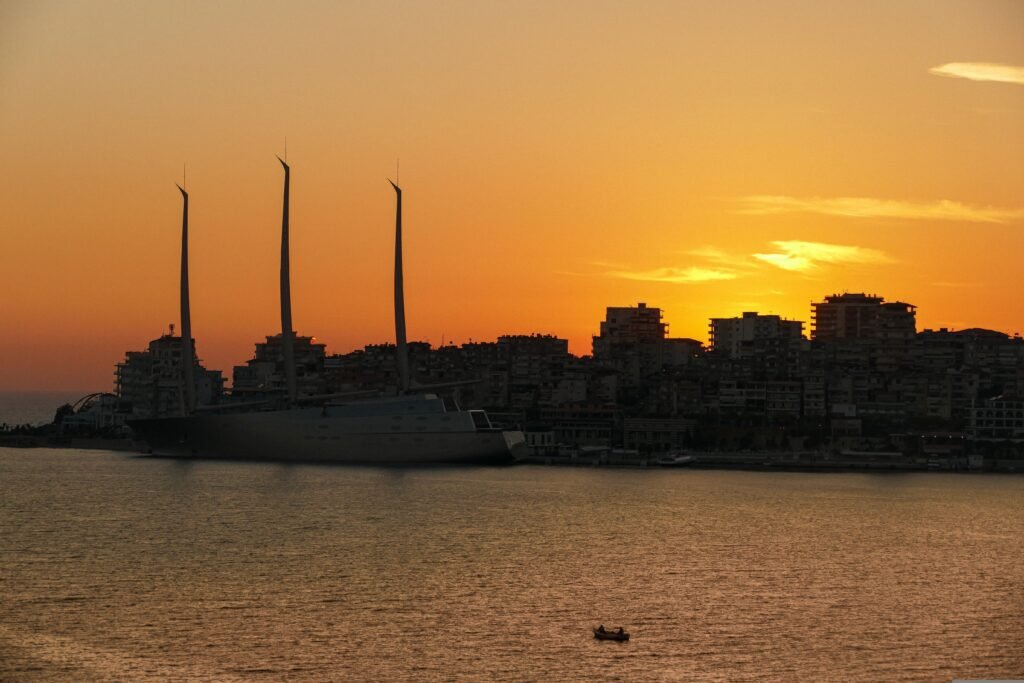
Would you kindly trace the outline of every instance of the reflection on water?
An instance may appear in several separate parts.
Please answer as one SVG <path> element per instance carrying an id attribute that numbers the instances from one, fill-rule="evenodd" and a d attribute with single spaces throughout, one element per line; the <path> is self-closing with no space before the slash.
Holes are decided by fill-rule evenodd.
<path id="1" fill-rule="evenodd" d="M 1024 477 L 929 474 L 887 475 L 604 470 L 543 468 L 399 470 L 153 460 L 97 452 L 0 450 L 0 680 L 80 680 L 439 680 L 938 680 L 1024 676 Z M 627 644 L 594 641 L 590 627 L 624 625 L 634 636 Z"/>

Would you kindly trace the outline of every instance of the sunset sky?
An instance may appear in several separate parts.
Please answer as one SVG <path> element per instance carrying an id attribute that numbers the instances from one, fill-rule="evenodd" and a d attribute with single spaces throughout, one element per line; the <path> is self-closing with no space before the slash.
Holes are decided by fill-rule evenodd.
<path id="1" fill-rule="evenodd" d="M 607 305 L 661 306 L 672 335 L 706 340 L 708 319 L 753 310 L 809 321 L 811 302 L 833 292 L 865 291 L 918 305 L 918 327 L 981 327 L 1024 332 L 1024 2 L 920 0 L 692 2 L 63 2 L 0 0 L 0 389 L 111 389 L 115 363 L 178 321 L 179 192 L 184 163 L 191 202 L 192 327 L 204 364 L 226 372 L 252 355 L 253 343 L 280 330 L 277 290 L 282 172 L 273 155 L 286 153 L 292 169 L 292 283 L 295 328 L 339 352 L 394 339 L 391 298 L 394 194 L 385 180 L 400 166 L 404 194 L 408 327 L 411 340 L 493 340 L 498 334 L 541 332 L 569 338 L 574 353 L 586 353 Z"/>

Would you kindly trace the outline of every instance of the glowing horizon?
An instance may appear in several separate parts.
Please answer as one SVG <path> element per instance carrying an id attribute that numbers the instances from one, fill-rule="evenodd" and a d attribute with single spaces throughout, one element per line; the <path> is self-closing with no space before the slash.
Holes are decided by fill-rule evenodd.
<path id="1" fill-rule="evenodd" d="M 1012 333 L 1024 329 L 1024 302 L 1016 295 L 1019 254 L 1024 253 L 1024 91 L 1014 79 L 1024 63 L 1024 5 L 999 2 L 835 5 L 745 2 L 724 6 L 653 0 L 632 8 L 605 2 L 557 6 L 485 4 L 439 8 L 415 3 L 344 5 L 315 1 L 288 8 L 268 2 L 160 5 L 15 2 L 0 5 L 0 135 L 7 162 L 0 170 L 2 323 L 0 389 L 110 389 L 115 364 L 178 321 L 177 291 L 181 163 L 189 162 L 191 329 L 206 366 L 229 372 L 250 357 L 255 343 L 279 331 L 280 166 L 274 159 L 287 136 L 291 183 L 291 284 L 295 331 L 326 342 L 331 353 L 394 340 L 392 261 L 394 193 L 384 180 L 402 159 L 405 296 L 409 340 L 469 342 L 536 332 L 568 337 L 573 353 L 586 354 L 606 308 L 646 302 L 663 310 L 672 335 L 706 340 L 708 319 L 754 310 L 808 322 L 811 302 L 838 291 L 866 291 L 918 305 L 918 327 L 986 327 Z"/>

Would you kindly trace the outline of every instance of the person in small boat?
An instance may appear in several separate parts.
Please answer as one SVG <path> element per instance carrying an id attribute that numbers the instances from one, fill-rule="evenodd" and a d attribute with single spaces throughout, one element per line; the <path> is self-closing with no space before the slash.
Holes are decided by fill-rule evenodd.
<path id="1" fill-rule="evenodd" d="M 620 626 L 618 629 L 618 635 L 623 635 L 624 633 L 623 627 Z"/>
<path id="2" fill-rule="evenodd" d="M 603 624 L 598 627 L 597 631 L 602 634 L 606 632 L 605 629 L 604 625 Z"/>

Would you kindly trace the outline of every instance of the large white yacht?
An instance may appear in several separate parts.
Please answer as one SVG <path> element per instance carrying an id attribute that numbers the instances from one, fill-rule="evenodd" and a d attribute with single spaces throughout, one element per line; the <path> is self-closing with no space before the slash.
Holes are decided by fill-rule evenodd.
<path id="1" fill-rule="evenodd" d="M 297 396 L 291 318 L 289 251 L 289 166 L 282 160 L 285 176 L 282 228 L 281 277 L 282 340 L 287 397 L 270 402 L 196 409 L 191 391 L 183 391 L 182 416 L 133 420 L 128 423 L 152 454 L 185 457 L 316 462 L 374 465 L 491 464 L 510 463 L 525 447 L 523 433 L 494 427 L 483 410 L 462 410 L 425 389 L 410 386 L 405 325 L 401 230 L 401 189 L 393 182 L 396 198 L 395 289 L 396 357 L 399 379 L 398 396 L 347 401 L 334 397 L 309 398 Z M 192 344 L 189 318 L 187 252 L 188 200 L 184 191 L 181 287 L 183 366 L 187 368 Z M 189 386 L 193 378 L 183 375 L 183 385 Z"/>
<path id="2" fill-rule="evenodd" d="M 515 454 L 525 447 L 522 433 L 493 427 L 484 411 L 449 409 L 444 400 L 434 395 L 421 394 L 300 408 L 231 413 L 197 413 L 187 416 L 133 421 L 131 426 L 142 434 L 153 454 L 190 457 L 339 463 L 373 465 L 495 464 L 512 462 Z"/>

